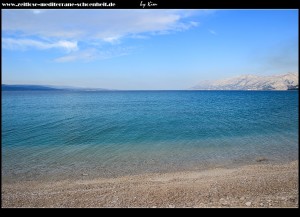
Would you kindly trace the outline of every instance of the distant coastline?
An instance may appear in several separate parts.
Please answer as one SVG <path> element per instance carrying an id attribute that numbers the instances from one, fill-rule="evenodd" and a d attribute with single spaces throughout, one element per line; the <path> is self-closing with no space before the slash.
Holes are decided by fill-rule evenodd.
<path id="1" fill-rule="evenodd" d="M 293 73 L 289 73 L 270 76 L 247 75 L 243 75 L 235 77 L 218 80 L 210 81 L 203 81 L 197 85 L 189 89 L 196 90 L 298 90 L 298 73 Z"/>
<path id="2" fill-rule="evenodd" d="M 89 88 L 71 87 L 64 87 L 45 85 L 21 85 L 23 84 L 14 85 L 2 84 L 2 91 L 77 91 L 75 90 L 80 91 L 105 91 L 109 89 L 97 88 Z"/>
<path id="3" fill-rule="evenodd" d="M 293 91 L 298 91 L 298 85 L 289 87 L 289 88 L 285 90 L 269 89 L 263 90 L 257 89 L 259 90 L 252 89 L 254 90 L 240 89 L 192 89 L 172 90 L 118 90 L 112 89 L 96 88 L 92 88 L 72 87 L 64 87 L 45 85 L 20 85 L 22 84 L 14 85 L 2 84 L 2 91 Z"/>
<path id="4" fill-rule="evenodd" d="M 36 85 L 10 85 L 2 84 L 2 91 L 33 91 L 54 91 L 61 90 L 61 89 L 49 87 L 48 86 Z"/>

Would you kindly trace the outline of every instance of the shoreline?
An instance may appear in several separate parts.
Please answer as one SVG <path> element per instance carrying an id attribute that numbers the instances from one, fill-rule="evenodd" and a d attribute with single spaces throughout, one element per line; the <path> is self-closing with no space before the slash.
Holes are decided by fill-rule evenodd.
<path id="1" fill-rule="evenodd" d="M 155 162 L 155 160 L 145 161 L 141 164 L 114 164 L 113 166 L 107 165 L 101 165 L 101 163 L 81 165 L 72 164 L 72 166 L 59 164 L 45 169 L 46 168 L 29 169 L 26 171 L 15 171 L 7 167 L 2 169 L 2 184 L 13 184 L 21 182 L 37 181 L 38 182 L 57 182 L 67 180 L 71 180 L 102 179 L 121 178 L 127 176 L 134 176 L 152 174 L 163 174 L 187 172 L 200 172 L 217 168 L 230 169 L 246 166 L 257 165 L 262 165 L 266 164 L 271 165 L 282 165 L 293 161 L 297 161 L 299 157 L 289 157 L 285 159 L 281 159 L 267 155 L 258 155 L 254 156 L 245 156 L 238 158 L 230 158 L 221 160 L 201 161 L 190 163 L 173 164 L 173 162 L 165 162 L 164 164 Z"/>
<path id="2" fill-rule="evenodd" d="M 169 208 L 178 207 L 298 207 L 298 160 L 282 164 L 275 164 L 265 163 L 241 166 L 233 168 L 216 168 L 198 171 L 190 171 L 166 173 L 154 173 L 126 176 L 114 178 L 92 178 L 86 177 L 84 179 L 53 181 L 22 181 L 15 183 L 2 183 L 2 207 L 165 207 Z"/>

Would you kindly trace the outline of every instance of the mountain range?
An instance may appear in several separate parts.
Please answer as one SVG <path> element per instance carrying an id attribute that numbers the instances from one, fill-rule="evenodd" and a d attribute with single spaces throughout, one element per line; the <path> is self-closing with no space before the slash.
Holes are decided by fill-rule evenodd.
<path id="1" fill-rule="evenodd" d="M 2 84 L 2 91 L 104 91 L 108 89 L 98 88 L 84 88 L 78 87 L 62 86 L 44 85 L 12 85 Z"/>
<path id="2" fill-rule="evenodd" d="M 195 86 L 189 89 L 196 90 L 298 90 L 298 73 L 287 73 L 285 74 L 275 75 L 269 76 L 247 75 L 243 75 L 235 77 L 224 79 L 212 81 L 203 81 L 199 83 Z"/>
<path id="3" fill-rule="evenodd" d="M 271 76 L 245 75 L 224 79 L 211 81 L 205 80 L 188 89 L 191 90 L 298 90 L 298 73 L 285 73 L 287 74 L 273 75 Z M 76 87 L 64 86 L 42 85 L 14 85 L 2 84 L 2 91 L 108 91 L 113 89 L 93 88 L 88 88 Z"/>

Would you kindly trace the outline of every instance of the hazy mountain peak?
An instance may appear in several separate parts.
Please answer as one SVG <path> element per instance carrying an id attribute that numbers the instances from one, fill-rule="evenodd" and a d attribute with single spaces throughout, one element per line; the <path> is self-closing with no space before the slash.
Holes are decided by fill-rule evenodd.
<path id="1" fill-rule="evenodd" d="M 201 82 L 197 85 L 190 89 L 201 90 L 279 90 L 298 89 L 298 73 L 294 73 L 288 72 L 290 73 L 268 76 L 263 76 L 248 74 L 238 76 L 230 78 L 212 81 Z"/>

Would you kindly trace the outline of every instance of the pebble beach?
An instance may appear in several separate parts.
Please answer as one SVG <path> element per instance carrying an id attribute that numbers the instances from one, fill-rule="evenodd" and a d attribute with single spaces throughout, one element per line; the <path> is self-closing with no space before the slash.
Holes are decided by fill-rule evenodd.
<path id="1" fill-rule="evenodd" d="M 254 165 L 248 165 L 235 168 L 225 168 L 219 167 L 201 171 L 189 171 L 170 173 L 156 173 L 127 176 L 115 178 L 105 178 L 89 179 L 88 173 L 76 180 L 62 180 L 53 182 L 39 181 L 23 181 L 15 183 L 2 183 L 2 207 L 96 207 L 103 208 L 122 207 L 163 208 L 177 208 L 181 207 L 186 208 L 191 207 L 198 208 L 219 207 L 223 208 L 236 207 L 241 207 L 250 208 L 257 207 L 262 208 L 285 207 L 294 208 L 298 207 L 298 161 L 282 164 L 259 163 Z"/>

